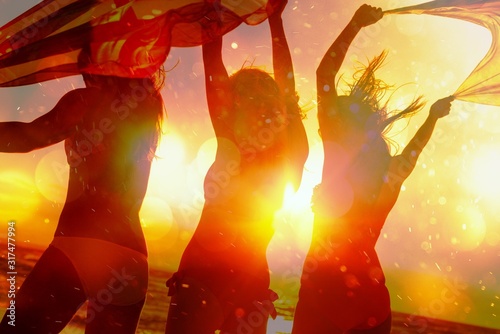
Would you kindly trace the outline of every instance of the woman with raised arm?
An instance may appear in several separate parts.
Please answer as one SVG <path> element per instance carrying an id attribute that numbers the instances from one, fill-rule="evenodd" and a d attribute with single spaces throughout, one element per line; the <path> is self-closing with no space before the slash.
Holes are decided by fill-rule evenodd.
<path id="1" fill-rule="evenodd" d="M 82 304 L 88 301 L 85 333 L 135 333 L 145 299 L 148 279 L 147 249 L 139 219 L 139 211 L 145 195 L 153 156 L 156 149 L 164 103 L 153 78 L 132 79 L 84 74 L 86 88 L 76 89 L 65 94 L 51 111 L 29 123 L 15 122 L 0 122 L 0 152 L 28 152 L 64 141 L 69 169 L 67 197 L 52 241 L 23 283 L 15 298 L 16 316 L 15 326 L 11 325 L 6 313 L 0 325 L 0 333 L 60 333 Z"/>
<path id="2" fill-rule="evenodd" d="M 428 117 L 401 154 L 391 156 L 384 134 L 393 121 L 415 114 L 423 105 L 419 96 L 405 110 L 387 114 L 387 103 L 381 104 L 380 99 L 389 86 L 375 78 L 374 74 L 384 61 L 386 53 L 374 58 L 363 71 L 356 73 L 355 82 L 349 85 L 350 91 L 347 95 L 338 96 L 335 85 L 337 75 L 346 55 L 347 49 L 361 28 L 376 22 L 382 17 L 382 10 L 364 4 L 356 12 L 351 20 L 325 54 L 317 70 L 318 116 L 320 132 L 324 147 L 324 161 L 322 183 L 316 187 L 313 197 L 314 224 L 312 242 L 305 262 L 315 263 L 315 270 L 305 266 L 302 276 L 298 302 L 294 317 L 293 334 L 325 333 L 391 333 L 391 314 L 389 293 L 385 285 L 385 278 L 375 248 L 378 237 L 388 215 L 397 200 L 402 184 L 415 167 L 418 157 L 429 140 L 438 119 L 448 115 L 453 97 L 441 99 L 432 105 Z"/>
<path id="3" fill-rule="evenodd" d="M 281 207 L 286 183 L 291 182 L 297 187 L 300 183 L 303 167 L 308 154 L 307 140 L 296 98 L 292 64 L 282 24 L 281 13 L 285 5 L 284 1 L 282 7 L 268 18 L 272 35 L 273 60 L 275 79 L 263 71 L 252 68 L 244 68 L 229 77 L 222 60 L 222 38 L 217 39 L 203 46 L 207 101 L 218 144 L 215 160 L 204 179 L 205 203 L 197 229 L 182 256 L 178 272 L 167 282 L 171 299 L 166 327 L 166 334 L 189 333 L 214 333 L 217 329 L 224 333 L 265 333 L 269 315 L 274 315 L 273 301 L 278 297 L 269 289 L 270 277 L 266 254 L 267 247 L 273 235 L 273 214 Z"/>

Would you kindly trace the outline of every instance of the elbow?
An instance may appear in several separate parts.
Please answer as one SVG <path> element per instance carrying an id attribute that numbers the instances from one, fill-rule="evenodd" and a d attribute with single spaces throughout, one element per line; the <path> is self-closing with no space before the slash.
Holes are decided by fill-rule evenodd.
<path id="1" fill-rule="evenodd" d="M 316 72 L 316 82 L 318 93 L 319 94 L 327 94 L 331 92 L 335 89 L 335 74 L 330 71 L 324 71 L 319 68 Z"/>
<path id="2" fill-rule="evenodd" d="M 42 148 L 50 145 L 51 144 L 45 145 L 33 141 L 28 138 L 24 138 L 24 139 L 17 141 L 12 141 L 2 144 L 0 148 L 0 151 L 6 153 L 28 153 L 40 148 Z"/>
<path id="3" fill-rule="evenodd" d="M 36 149 L 38 147 L 34 147 L 30 145 L 23 143 L 19 143 L 15 144 L 11 143 L 7 143 L 7 144 L 2 145 L 0 151 L 4 153 L 28 153 Z"/>
<path id="4" fill-rule="evenodd" d="M 320 95 L 327 95 L 331 93 L 335 88 L 333 85 L 333 80 L 331 81 L 325 80 L 321 80 L 321 81 L 317 83 L 317 94 Z"/>
<path id="5" fill-rule="evenodd" d="M 327 76 L 326 75 L 327 71 L 320 65 L 316 70 L 316 75 L 317 81 L 322 81 L 327 80 Z"/>

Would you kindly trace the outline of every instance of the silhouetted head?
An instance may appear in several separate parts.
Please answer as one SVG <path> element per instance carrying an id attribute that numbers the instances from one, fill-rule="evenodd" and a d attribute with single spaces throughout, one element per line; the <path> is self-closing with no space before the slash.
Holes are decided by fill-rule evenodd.
<path id="1" fill-rule="evenodd" d="M 283 96 L 275 80 L 267 73 L 261 70 L 253 68 L 246 68 L 238 71 L 230 77 L 230 82 L 234 104 L 233 113 L 225 116 L 233 129 L 236 140 L 241 144 L 246 146 L 250 146 L 259 152 L 274 148 L 280 148 L 284 143 L 284 139 L 287 113 Z"/>
<path id="2" fill-rule="evenodd" d="M 392 87 L 381 80 L 375 77 L 375 72 L 382 66 L 388 53 L 384 51 L 369 62 L 367 66 L 359 69 L 354 75 L 354 82 L 348 85 L 349 89 L 345 95 L 337 97 L 337 110 L 340 123 L 338 140 L 347 144 L 353 141 L 362 143 L 365 145 L 375 145 L 380 146 L 382 141 L 386 141 L 385 134 L 390 130 L 392 123 L 399 119 L 409 117 L 419 111 L 423 106 L 422 98 L 418 97 L 407 107 L 401 111 L 396 111 L 388 112 L 389 99 L 382 103 L 384 96 Z"/>
<path id="3" fill-rule="evenodd" d="M 372 107 L 361 100 L 351 96 L 347 96 L 339 96 L 337 100 L 337 109 L 343 125 L 355 131 L 379 131 L 379 124 L 383 121 L 383 116 L 378 111 L 373 109 Z"/>

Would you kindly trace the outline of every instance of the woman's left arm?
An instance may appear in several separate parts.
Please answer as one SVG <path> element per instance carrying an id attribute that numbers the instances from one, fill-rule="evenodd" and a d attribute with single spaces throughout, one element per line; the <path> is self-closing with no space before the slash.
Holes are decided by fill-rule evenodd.
<path id="1" fill-rule="evenodd" d="M 70 136 L 75 127 L 76 123 L 80 120 L 85 109 L 85 98 L 87 89 L 79 89 L 67 93 L 60 99 L 54 108 L 47 113 L 30 122 L 0 122 L 0 152 L 13 153 L 25 153 L 37 149 L 49 146 L 65 139 Z"/>
<path id="2" fill-rule="evenodd" d="M 287 1 L 277 0 L 280 2 L 273 12 L 271 12 L 268 19 L 270 27 L 272 42 L 273 69 L 275 79 L 281 91 L 286 95 L 291 95 L 295 96 L 295 82 L 293 65 L 291 56 L 283 25 L 282 13 L 286 5 Z M 272 6 L 273 1 L 269 1 L 268 8 L 274 7 Z"/>
<path id="3" fill-rule="evenodd" d="M 269 22 L 272 40 L 272 46 L 274 77 L 280 90 L 283 92 L 287 109 L 287 144 L 288 150 L 287 155 L 291 162 L 292 182 L 295 188 L 298 189 L 302 178 L 303 168 L 309 152 L 307 137 L 300 112 L 295 87 L 294 69 L 290 52 L 283 25 L 282 14 L 287 2 L 282 0 L 274 0 L 279 2 L 278 6 L 273 6 L 273 1 L 269 1 L 268 8 L 275 7 L 274 12 L 270 13 L 268 20 Z"/>
<path id="4" fill-rule="evenodd" d="M 437 120 L 448 115 L 451 108 L 451 103 L 455 98 L 451 96 L 449 97 L 443 98 L 435 102 L 431 107 L 427 118 L 417 132 L 404 149 L 401 154 L 394 157 L 396 166 L 395 167 L 398 172 L 398 176 L 404 180 L 409 176 L 415 167 L 418 159 L 424 148 L 428 143 L 434 131 Z"/>

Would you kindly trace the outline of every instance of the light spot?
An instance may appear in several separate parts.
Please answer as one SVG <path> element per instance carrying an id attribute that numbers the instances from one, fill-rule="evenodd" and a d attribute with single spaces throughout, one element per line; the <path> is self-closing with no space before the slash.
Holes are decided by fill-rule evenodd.
<path id="1" fill-rule="evenodd" d="M 236 308 L 235 312 L 235 316 L 238 318 L 243 318 L 245 314 L 245 313 L 244 309 L 240 308 Z"/>

